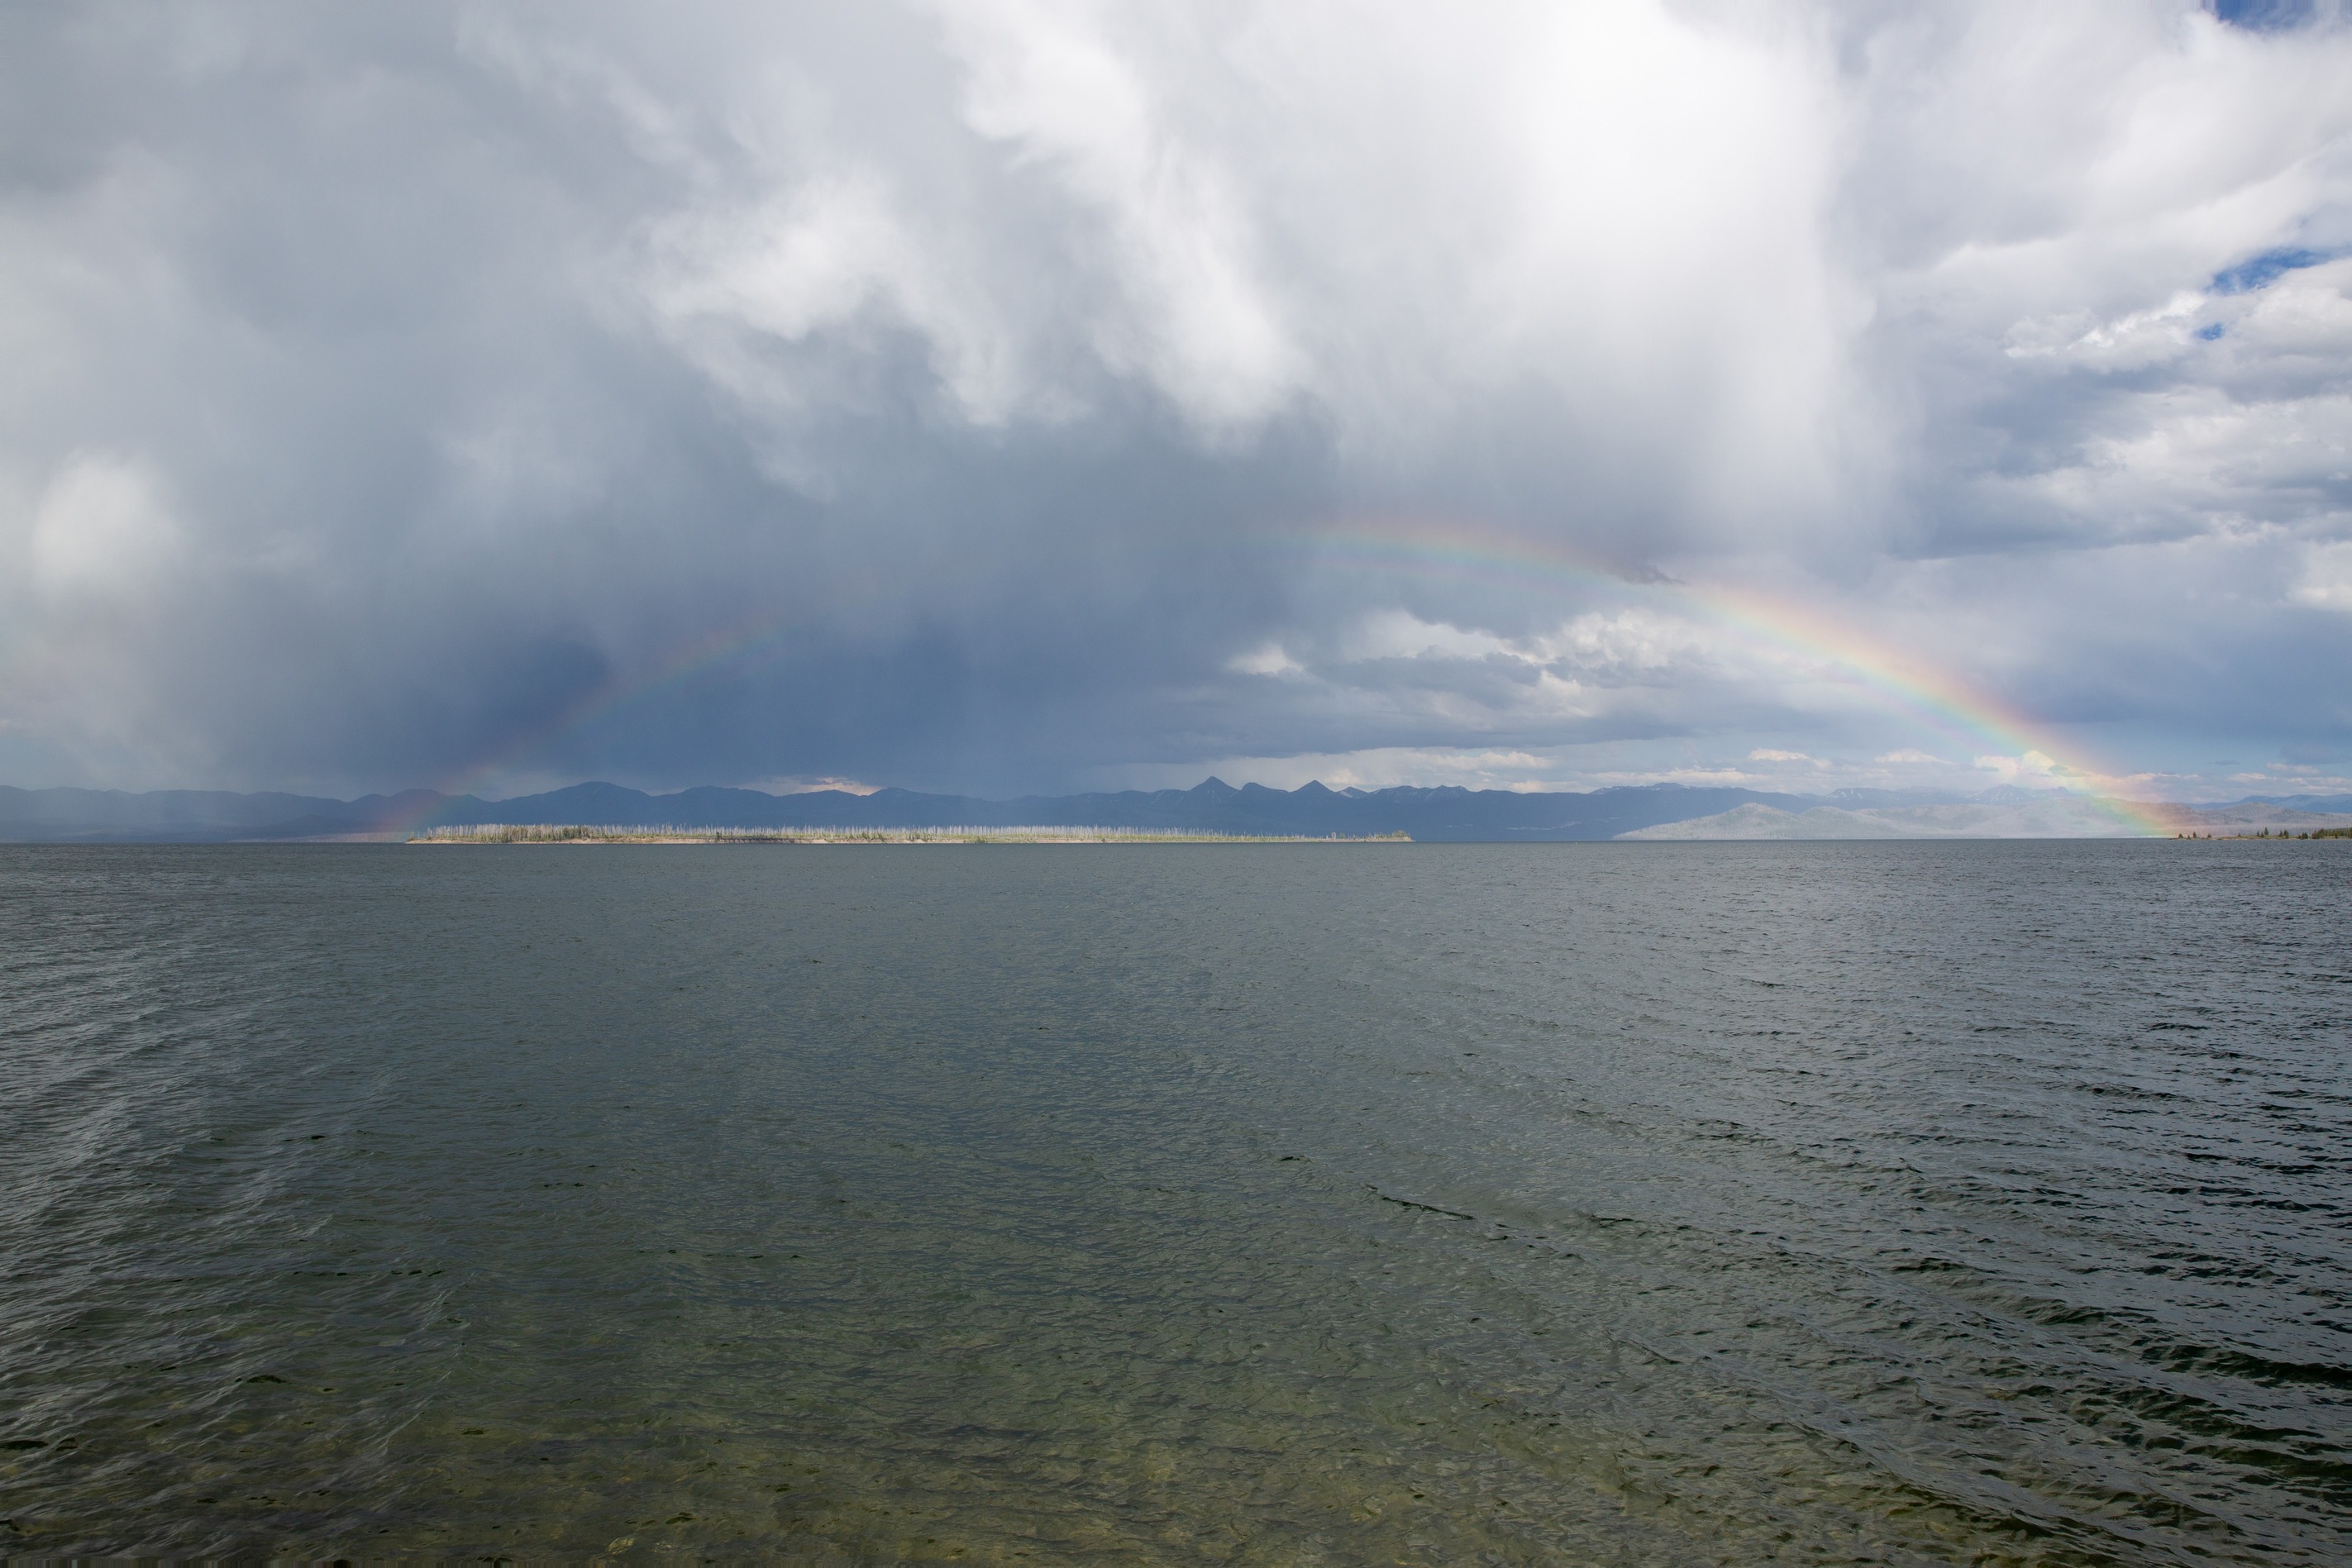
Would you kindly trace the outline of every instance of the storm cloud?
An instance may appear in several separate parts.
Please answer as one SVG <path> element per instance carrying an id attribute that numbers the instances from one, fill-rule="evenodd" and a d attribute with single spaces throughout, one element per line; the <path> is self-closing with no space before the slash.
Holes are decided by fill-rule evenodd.
<path id="1" fill-rule="evenodd" d="M 2052 766 L 1839 656 L 1880 648 L 2141 793 L 2185 798 L 2352 785 L 2352 22 L 2334 5 L 1830 5 L 1038 4 L 912 5 L 82 5 L 0 14 L 0 772 L 16 783 L 347 789 L 862 781 L 983 792 L 1234 780 L 1575 785 L 1678 778 L 1780 787 L 2031 781 Z"/>

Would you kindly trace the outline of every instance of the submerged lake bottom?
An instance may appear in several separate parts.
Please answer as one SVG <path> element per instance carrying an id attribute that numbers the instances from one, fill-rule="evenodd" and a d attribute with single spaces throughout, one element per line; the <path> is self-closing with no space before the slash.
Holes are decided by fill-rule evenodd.
<path id="1" fill-rule="evenodd" d="M 2341 1563 L 2352 1521 L 2352 844 L 2147 842 L 863 848 L 0 847 L 0 1554 L 588 1558 L 675 1552 L 822 1562 Z"/>

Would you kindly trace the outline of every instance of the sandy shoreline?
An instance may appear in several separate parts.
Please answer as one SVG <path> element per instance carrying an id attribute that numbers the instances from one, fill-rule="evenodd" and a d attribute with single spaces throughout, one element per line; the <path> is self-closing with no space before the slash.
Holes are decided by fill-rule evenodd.
<path id="1" fill-rule="evenodd" d="M 729 830 L 635 832 L 624 830 L 522 829 L 499 831 L 438 832 L 411 836 L 404 841 L 413 845 L 746 844 L 839 845 L 1119 844 L 1245 845 L 1250 844 L 1390 844 L 1413 841 L 1404 833 L 1357 837 L 1155 833 L 1123 831 L 1105 832 L 939 830 L 931 831 L 762 831 Z"/>

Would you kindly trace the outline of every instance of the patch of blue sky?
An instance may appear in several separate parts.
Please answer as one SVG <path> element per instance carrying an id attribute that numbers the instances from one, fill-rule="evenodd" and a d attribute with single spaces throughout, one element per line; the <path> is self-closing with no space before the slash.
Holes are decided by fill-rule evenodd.
<path id="1" fill-rule="evenodd" d="M 2295 247 L 2280 247 L 2264 252 L 2214 275 L 2208 288 L 2213 293 L 2226 296 L 2244 294 L 2264 287 L 2288 272 L 2317 266 L 2335 259 L 2342 252 Z"/>
<path id="2" fill-rule="evenodd" d="M 2213 0 L 2211 10 L 2221 22 L 2253 31 L 2269 32 L 2289 30 L 2310 20 L 2315 12 L 2315 0 Z"/>

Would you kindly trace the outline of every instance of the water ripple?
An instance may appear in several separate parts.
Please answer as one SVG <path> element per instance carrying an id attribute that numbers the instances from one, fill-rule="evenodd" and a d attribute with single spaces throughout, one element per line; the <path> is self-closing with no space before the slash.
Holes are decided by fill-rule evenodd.
<path id="1" fill-rule="evenodd" d="M 2338 1562 L 2352 1521 L 2352 847 L 2089 844 L 866 849 L 0 848 L 0 1548 L 23 1554 L 584 1556 L 672 1550 L 824 1560 L 2210 1563 Z"/>

